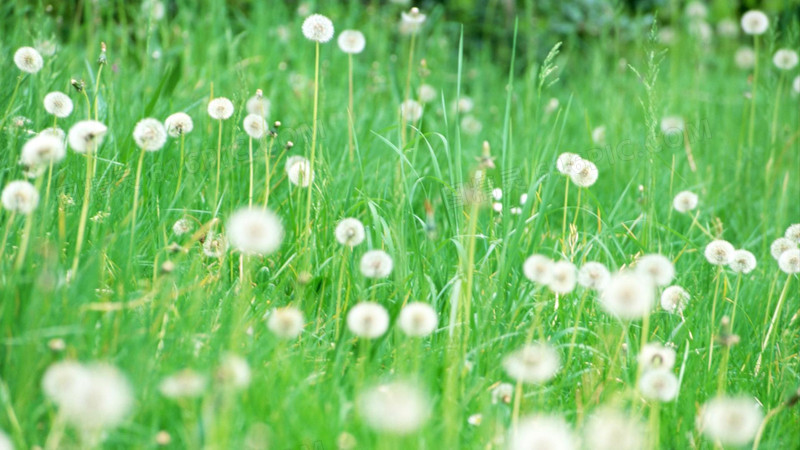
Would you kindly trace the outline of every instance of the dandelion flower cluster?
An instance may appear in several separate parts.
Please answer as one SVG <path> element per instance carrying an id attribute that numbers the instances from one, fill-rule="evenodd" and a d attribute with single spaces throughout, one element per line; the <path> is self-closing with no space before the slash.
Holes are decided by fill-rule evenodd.
<path id="1" fill-rule="evenodd" d="M 647 370 L 660 368 L 665 369 L 670 369 L 674 366 L 676 358 L 675 350 L 657 343 L 649 343 L 644 345 L 637 358 L 640 367 Z"/>
<path id="2" fill-rule="evenodd" d="M 704 251 L 704 255 L 708 262 L 714 265 L 724 266 L 729 264 L 736 249 L 728 241 L 722 240 L 714 240 L 707 245 Z"/>
<path id="3" fill-rule="evenodd" d="M 649 314 L 655 301 L 653 285 L 649 278 L 634 273 L 622 272 L 612 276 L 608 284 L 599 297 L 601 307 L 610 314 L 624 320 L 630 320 L 639 319 Z"/>
<path id="4" fill-rule="evenodd" d="M 350 309 L 346 319 L 348 327 L 353 334 L 359 337 L 370 339 L 374 339 L 380 337 L 387 331 L 389 324 L 389 315 L 385 308 L 379 304 L 372 302 L 361 302 Z"/>
<path id="5" fill-rule="evenodd" d="M 183 112 L 177 112 L 167 117 L 165 121 L 165 126 L 169 135 L 174 138 L 176 138 L 189 133 L 193 130 L 193 120 L 189 115 Z"/>
<path id="6" fill-rule="evenodd" d="M 248 136 L 254 139 L 260 139 L 264 137 L 268 130 L 268 126 L 263 116 L 256 114 L 248 114 L 243 121 L 243 127 Z"/>
<path id="7" fill-rule="evenodd" d="M 779 69 L 784 70 L 791 70 L 798 65 L 798 55 L 795 51 L 788 49 L 780 49 L 775 52 L 773 58 L 773 62 L 775 66 Z"/>
<path id="8" fill-rule="evenodd" d="M 674 197 L 673 202 L 673 206 L 675 210 L 681 213 L 686 213 L 693 210 L 697 208 L 698 202 L 698 196 L 690 191 L 681 191 Z"/>
<path id="9" fill-rule="evenodd" d="M 779 268 L 784 272 L 788 274 L 795 274 L 800 273 L 800 249 L 796 248 L 793 248 L 782 253 L 778 261 Z"/>
<path id="10" fill-rule="evenodd" d="M 553 292 L 564 295 L 574 290 L 577 282 L 577 273 L 576 268 L 570 261 L 560 261 L 553 264 L 550 271 L 550 280 L 547 287 L 553 291 Z"/>
<path id="11" fill-rule="evenodd" d="M 403 102 L 400 106 L 400 112 L 401 116 L 405 121 L 413 123 L 417 122 L 422 116 L 422 106 L 416 101 L 412 99 L 408 99 Z"/>
<path id="12" fill-rule="evenodd" d="M 98 121 L 90 120 L 84 120 L 76 123 L 71 127 L 68 133 L 67 138 L 69 145 L 74 151 L 79 153 L 96 152 L 98 148 L 102 143 L 105 136 L 108 130 L 104 124 Z"/>
<path id="13" fill-rule="evenodd" d="M 302 311 L 291 306 L 273 309 L 269 315 L 267 322 L 267 326 L 270 331 L 277 336 L 284 339 L 293 339 L 300 335 L 304 327 L 305 320 Z"/>
<path id="14" fill-rule="evenodd" d="M 660 368 L 645 371 L 640 378 L 638 384 L 638 388 L 644 398 L 651 400 L 656 400 L 662 402 L 668 402 L 673 400 L 678 394 L 679 384 L 677 379 L 673 373 L 668 369 L 664 368 Z"/>
<path id="15" fill-rule="evenodd" d="M 423 84 L 419 86 L 417 92 L 418 98 L 421 103 L 428 103 L 436 100 L 437 96 L 437 90 L 432 86 L 428 84 Z"/>
<path id="16" fill-rule="evenodd" d="M 585 442 L 590 443 L 593 450 L 638 450 L 646 447 L 646 431 L 644 425 L 638 420 L 623 412 L 604 407 L 597 411 L 593 412 L 589 418 L 584 431 Z"/>
<path id="17" fill-rule="evenodd" d="M 62 139 L 46 134 L 40 134 L 30 139 L 23 145 L 20 158 L 20 162 L 28 168 L 43 167 L 60 162 L 66 155 L 66 150 Z"/>
<path id="18" fill-rule="evenodd" d="M 255 114 L 260 116 L 265 119 L 269 116 L 271 108 L 271 104 L 270 100 L 260 95 L 257 94 L 247 100 L 246 105 L 246 111 L 250 114 Z"/>
<path id="19" fill-rule="evenodd" d="M 221 258 L 226 252 L 228 248 L 228 243 L 224 235 L 209 231 L 203 242 L 203 251 L 205 255 L 211 258 Z"/>
<path id="20" fill-rule="evenodd" d="M 305 37 L 310 40 L 319 43 L 325 43 L 331 40 L 334 34 L 334 27 L 332 21 L 325 16 L 318 14 L 313 14 L 305 19 L 302 25 L 302 32 Z"/>
<path id="21" fill-rule="evenodd" d="M 762 11 L 756 10 L 751 10 L 742 15 L 741 22 L 742 29 L 745 33 L 751 35 L 760 35 L 766 32 L 769 26 L 769 19 Z"/>
<path id="22" fill-rule="evenodd" d="M 234 109 L 233 103 L 228 99 L 224 97 L 219 97 L 210 101 L 208 105 L 208 113 L 211 118 L 217 120 L 227 120 L 233 115 Z"/>
<path id="23" fill-rule="evenodd" d="M 580 285 L 586 288 L 598 291 L 602 291 L 608 283 L 611 276 L 610 272 L 603 263 L 595 262 L 587 262 L 582 265 L 578 272 L 577 280 Z"/>
<path id="24" fill-rule="evenodd" d="M 242 357 L 236 354 L 228 353 L 223 356 L 216 374 L 218 381 L 220 381 L 224 387 L 236 390 L 241 390 L 245 389 L 249 386 L 251 379 L 251 370 L 247 361 Z"/>
<path id="25" fill-rule="evenodd" d="M 537 343 L 528 345 L 507 355 L 502 361 L 502 365 L 508 376 L 517 381 L 532 384 L 541 384 L 546 382 L 553 378 L 560 368 L 561 363 L 559 354 L 553 347 L 546 343 Z"/>
<path id="26" fill-rule="evenodd" d="M 756 58 L 755 51 L 750 47 L 741 47 L 734 53 L 734 61 L 737 67 L 744 70 L 752 68 L 755 64 Z"/>
<path id="27" fill-rule="evenodd" d="M 39 72 L 43 67 L 44 62 L 40 53 L 35 49 L 31 47 L 21 47 L 14 53 L 14 62 L 21 71 L 32 74 Z"/>
<path id="28" fill-rule="evenodd" d="M 379 279 L 388 277 L 391 273 L 393 268 L 393 261 L 389 254 L 382 250 L 370 250 L 363 255 L 360 261 L 360 270 L 363 276 L 374 279 Z"/>
<path id="29" fill-rule="evenodd" d="M 136 125 L 133 132 L 133 137 L 138 147 L 145 151 L 153 152 L 161 149 L 167 141 L 167 132 L 163 124 L 156 119 L 150 118 L 146 118 L 139 121 Z"/>
<path id="30" fill-rule="evenodd" d="M 434 309 L 430 305 L 420 302 L 412 302 L 403 307 L 398 318 L 398 324 L 401 330 L 407 335 L 411 337 L 422 337 L 430 335 L 436 328 L 438 324 L 438 315 Z"/>
<path id="31" fill-rule="evenodd" d="M 159 385 L 159 390 L 163 396 L 171 399 L 194 398 L 202 396 L 206 389 L 208 381 L 205 376 L 191 369 L 185 369 L 164 378 Z"/>
<path id="32" fill-rule="evenodd" d="M 7 210 L 16 213 L 26 215 L 32 213 L 38 205 L 39 201 L 39 194 L 35 187 L 30 182 L 24 181 L 12 181 L 5 186 L 0 197 L 3 207 Z"/>
<path id="33" fill-rule="evenodd" d="M 543 284 L 545 285 L 549 283 L 552 277 L 552 273 L 553 261 L 545 256 L 538 254 L 534 254 L 526 259 L 523 264 L 523 272 L 524 276 L 534 283 Z"/>
<path id="34" fill-rule="evenodd" d="M 344 30 L 339 35 L 337 41 L 339 48 L 344 52 L 350 54 L 359 54 L 364 50 L 366 42 L 362 32 L 355 30 Z"/>
<path id="35" fill-rule="evenodd" d="M 284 235 L 284 228 L 279 217 L 269 209 L 243 208 L 233 213 L 228 220 L 226 228 L 226 234 L 230 245 L 244 254 L 251 255 L 267 255 L 275 252 L 281 245 Z"/>
<path id="36" fill-rule="evenodd" d="M 763 419 L 763 414 L 757 403 L 750 398 L 742 397 L 719 397 L 709 401 L 703 405 L 698 418 L 698 426 L 704 435 L 713 440 L 726 445 L 742 446 L 747 444 L 754 439 Z"/>
<path id="37" fill-rule="evenodd" d="M 405 34 L 415 34 L 420 30 L 427 17 L 425 14 L 421 13 L 419 9 L 413 6 L 408 12 L 401 12 L 401 17 L 400 30 Z"/>
<path id="38" fill-rule="evenodd" d="M 756 267 L 757 261 L 753 253 L 743 249 L 738 249 L 733 252 L 729 265 L 732 270 L 737 273 L 748 274 Z"/>
<path id="39" fill-rule="evenodd" d="M 776 261 L 780 259 L 781 256 L 784 252 L 797 247 L 797 244 L 791 239 L 784 237 L 780 237 L 773 241 L 770 247 L 770 252 L 772 256 Z"/>
<path id="40" fill-rule="evenodd" d="M 430 402 L 428 397 L 417 385 L 402 381 L 394 381 L 369 388 L 358 395 L 357 402 L 359 414 L 367 425 L 376 430 L 383 432 L 400 435 L 406 435 L 419 429 L 427 420 L 430 414 Z"/>
<path id="41" fill-rule="evenodd" d="M 69 96 L 61 92 L 56 91 L 48 93 L 43 100 L 45 110 L 50 114 L 60 118 L 65 118 L 69 116 L 73 110 L 73 103 Z"/>
<path id="42" fill-rule="evenodd" d="M 681 314 L 686 307 L 690 299 L 690 294 L 681 286 L 674 285 L 666 288 L 662 293 L 660 299 L 660 304 L 665 311 L 676 314 Z"/>
<path id="43" fill-rule="evenodd" d="M 310 186 L 313 182 L 314 176 L 309 160 L 301 156 L 292 156 L 287 159 L 285 169 L 288 178 L 291 183 L 296 186 L 305 188 Z"/>
<path id="44" fill-rule="evenodd" d="M 654 285 L 659 286 L 664 286 L 669 284 L 673 279 L 675 275 L 675 270 L 672 262 L 664 256 L 659 254 L 648 254 L 639 258 L 636 265 L 636 272 L 642 276 L 650 278 Z"/>
<path id="45" fill-rule="evenodd" d="M 345 218 L 338 223 L 335 229 L 334 234 L 337 241 L 341 244 L 352 248 L 360 244 L 365 238 L 365 228 L 361 221 L 355 218 Z"/>
<path id="46" fill-rule="evenodd" d="M 575 450 L 579 448 L 578 441 L 568 423 L 558 416 L 533 416 L 520 419 L 519 425 L 510 430 L 508 450 Z"/>

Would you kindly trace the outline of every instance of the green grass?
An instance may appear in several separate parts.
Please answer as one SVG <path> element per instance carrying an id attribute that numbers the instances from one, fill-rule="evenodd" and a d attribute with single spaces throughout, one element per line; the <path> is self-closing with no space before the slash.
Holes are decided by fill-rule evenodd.
<path id="1" fill-rule="evenodd" d="M 684 18 L 661 14 L 680 33 L 657 67 L 647 56 L 666 47 L 650 43 L 645 30 L 630 42 L 610 31 L 583 42 L 571 36 L 552 60 L 554 72 L 542 78 L 544 55 L 562 39 L 523 27 L 500 53 L 516 55 L 514 66 L 474 40 L 440 8 L 433 9 L 416 42 L 411 87 L 427 82 L 440 91 L 402 145 L 398 105 L 403 101 L 410 39 L 396 33 L 399 8 L 322 3 L 318 11 L 331 17 L 337 29 L 358 28 L 367 35 L 366 51 L 354 57 L 356 161 L 348 159 L 347 56 L 332 42 L 322 45 L 319 125 L 309 247 L 303 253 L 307 191 L 290 186 L 282 166 L 288 155 L 310 155 L 315 47 L 299 32 L 303 17 L 274 1 L 226 7 L 226 2 L 179 2 L 162 22 L 150 21 L 135 4 L 86 1 L 78 14 L 67 8 L 46 13 L 44 2 L 10 2 L 3 7 L 0 107 L 8 105 L 20 73 L 12 62 L 16 48 L 52 38 L 59 46 L 38 74 L 24 76 L 0 135 L 0 187 L 23 177 L 18 153 L 30 134 L 53 124 L 41 105 L 45 94 L 56 89 L 71 95 L 76 110 L 58 125 L 65 129 L 91 114 L 110 127 L 98 157 L 80 269 L 70 276 L 84 186 L 85 158 L 73 151 L 54 169 L 49 204 L 34 211 L 27 255 L 22 267 L 14 268 L 26 220 L 0 209 L 0 235 L 8 231 L 8 247 L 0 262 L 0 426 L 19 448 L 43 447 L 58 415 L 41 391 L 41 376 L 51 363 L 66 359 L 112 362 L 128 376 L 136 392 L 133 413 L 103 442 L 103 448 L 155 448 L 158 431 L 169 432 L 174 448 L 244 448 L 249 436 L 265 432 L 273 448 L 334 448 L 341 433 L 352 433 L 361 448 L 504 448 L 494 438 L 507 435 L 513 405 L 491 403 L 492 386 L 511 381 L 500 366 L 503 357 L 532 338 L 550 341 L 567 360 L 555 379 L 540 387 L 524 387 L 520 413 L 558 413 L 578 428 L 597 405 L 614 404 L 645 420 L 654 406 L 636 394 L 636 350 L 641 344 L 642 322 L 625 327 L 599 309 L 595 294 L 579 289 L 558 299 L 523 278 L 524 258 L 536 252 L 577 264 L 594 259 L 620 270 L 645 253 L 662 253 L 675 261 L 676 281 L 692 294 L 683 320 L 656 307 L 650 317 L 646 339 L 674 345 L 678 355 L 675 372 L 682 375 L 678 400 L 660 405 L 658 436 L 649 436 L 658 448 L 714 448 L 694 427 L 699 406 L 721 392 L 750 394 L 769 412 L 800 387 L 800 281 L 779 271 L 768 245 L 800 218 L 800 108 L 790 86 L 798 68 L 782 75 L 770 62 L 775 48 L 798 48 L 798 20 L 781 24 L 761 37 L 753 146 L 748 144 L 748 71 L 735 67 L 732 54 L 751 37 L 716 38 L 708 47 L 686 34 Z M 269 122 L 280 121 L 272 152 L 273 174 L 269 205 L 283 220 L 287 235 L 278 253 L 249 261 L 250 288 L 240 287 L 239 255 L 232 251 L 219 260 L 205 257 L 200 243 L 172 233 L 172 223 L 187 216 L 198 226 L 225 217 L 248 201 L 247 136 L 241 128 L 245 102 L 259 87 L 273 104 Z M 400 439 L 381 437 L 360 421 L 353 400 L 364 385 L 395 377 L 413 378 L 431 394 L 434 415 L 419 432 Z M 711 318 L 716 269 L 704 260 L 703 249 L 710 239 L 700 228 L 756 254 L 759 267 L 741 279 L 734 332 L 742 339 L 730 351 L 726 369 L 718 346 L 709 370 L 709 342 L 723 315 L 732 315 L 736 274 L 722 276 L 715 319 Z M 195 128 L 186 138 L 186 166 L 178 187 L 179 141 L 172 138 L 160 152 L 145 155 L 134 247 L 129 248 L 137 151 L 131 135 L 135 122 L 149 115 L 162 120 L 178 110 L 193 116 Z M 186 367 L 211 375 L 227 351 L 244 356 L 254 372 L 250 388 L 234 394 L 212 387 L 202 399 L 178 402 L 164 398 L 157 389 L 161 378 Z M 348 330 L 336 342 L 334 309 L 340 284 L 349 304 L 373 298 L 388 309 L 393 321 L 388 333 L 365 348 Z M 487 183 L 503 189 L 503 214 L 461 202 L 461 190 L 477 169 L 483 141 L 489 142 L 496 167 L 486 172 Z M 599 182 L 579 194 L 572 185 L 564 214 L 564 178 L 555 171 L 555 157 L 563 151 L 574 151 L 598 164 Z M 440 329 L 429 338 L 409 340 L 393 324 L 403 304 L 410 301 L 428 302 L 440 313 Z M 767 424 L 760 448 L 785 449 L 800 441 L 800 410 L 795 406 L 778 412 Z M 284 342 L 272 336 L 261 319 L 271 308 L 290 304 L 302 308 L 308 321 L 300 338 Z M 213 205 L 218 125 L 205 112 L 211 94 L 232 99 L 237 111 L 223 125 L 221 202 Z M 393 255 L 395 269 L 388 279 L 372 282 L 359 275 L 358 257 L 374 247 Z M 356 216 L 367 226 L 366 242 L 347 253 L 332 237 L 337 221 Z M 760 374 L 754 375 L 756 359 L 787 276 L 786 299 Z M 458 130 L 462 116 L 451 105 L 468 95 L 483 131 L 474 136 Z M 672 197 L 686 188 L 700 195 L 697 222 L 671 209 Z M 662 135 L 657 124 L 666 115 L 682 115 L 688 124 L 684 142 Z M 263 202 L 267 140 L 256 144 L 256 203 Z M 70 78 L 85 80 L 88 97 L 99 99 L 96 112 L 70 84 Z M 108 45 L 108 61 L 95 91 L 101 40 Z M 433 205 L 436 233 L 425 232 L 425 201 Z M 592 144 L 591 129 L 606 125 L 606 146 Z M 69 430 L 60 444 L 78 449 L 80 436 Z M 520 215 L 509 214 L 523 192 L 530 196 Z M 66 343 L 64 351 L 51 351 L 49 343 L 58 337 Z M 659 74 L 649 90 L 623 60 L 649 81 Z M 483 414 L 481 426 L 467 425 L 468 416 Z M 359 358 L 367 358 L 363 381 L 356 370 Z M 690 145 L 698 170 L 688 164 L 686 146 Z M 551 97 L 561 102 L 553 112 L 544 112 Z M 17 115 L 31 120 L 21 128 L 13 124 Z M 159 270 L 167 260 L 176 266 L 170 274 Z M 629 350 L 614 359 L 623 341 Z M 169 251 L 174 242 L 187 251 Z M 338 277 L 345 257 L 345 279 Z"/>

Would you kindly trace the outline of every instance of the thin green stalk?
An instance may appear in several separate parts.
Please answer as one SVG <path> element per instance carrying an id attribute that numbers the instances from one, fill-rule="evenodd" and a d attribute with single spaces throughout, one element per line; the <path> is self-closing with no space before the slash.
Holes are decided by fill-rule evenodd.
<path id="1" fill-rule="evenodd" d="M 222 121 L 223 120 L 219 119 L 218 129 L 217 162 L 217 167 L 215 190 L 214 203 L 212 207 L 216 214 L 218 204 L 219 200 L 220 178 L 221 168 L 221 154 L 222 132 Z"/>
<path id="2" fill-rule="evenodd" d="M 353 92 L 354 88 L 353 79 L 353 59 L 352 54 L 348 54 L 348 85 L 349 89 L 348 104 L 348 117 L 349 121 L 348 126 L 349 160 L 351 164 L 354 159 L 354 96 Z"/>
<path id="3" fill-rule="evenodd" d="M 5 254 L 5 250 L 9 232 L 16 217 L 16 212 L 12 211 L 9 217 L 3 234 L 2 241 L 0 241 L 0 265 L 2 262 L 2 260 Z"/>
<path id="4" fill-rule="evenodd" d="M 787 296 L 788 288 L 791 282 L 792 276 L 787 276 L 787 278 L 781 293 L 770 323 L 768 330 L 763 342 L 755 367 L 755 375 L 757 376 L 760 371 L 764 351 L 770 346 L 772 334 L 778 321 L 782 307 Z"/>
<path id="5" fill-rule="evenodd" d="M 754 133 L 754 127 L 756 103 L 756 96 L 758 81 L 759 55 L 759 40 L 758 35 L 754 35 L 754 52 L 755 56 L 753 82 L 753 86 L 751 98 L 751 102 L 748 137 L 748 147 L 752 152 Z"/>
<path id="6" fill-rule="evenodd" d="M 91 196 L 91 188 L 94 171 L 94 148 L 88 148 L 86 154 L 86 172 L 85 187 L 76 241 L 73 263 L 71 269 L 73 276 L 75 276 L 79 265 L 80 255 L 83 244 L 84 236 L 88 215 L 89 204 Z"/>
<path id="7" fill-rule="evenodd" d="M 271 175 L 270 166 L 270 158 L 273 145 L 275 141 L 276 137 L 273 135 L 269 143 L 266 148 L 265 155 L 265 189 L 264 208 L 267 208 L 270 192 Z"/>
<path id="8" fill-rule="evenodd" d="M 350 247 L 344 245 L 344 251 L 341 260 L 341 264 L 339 272 L 337 293 L 336 302 L 335 319 L 334 323 L 335 329 L 335 337 L 334 341 L 337 343 L 340 335 L 341 326 L 340 328 L 342 309 L 341 299 L 345 277 L 345 273 L 348 260 L 348 256 Z"/>
<path id="9" fill-rule="evenodd" d="M 715 338 L 714 330 L 716 325 L 716 308 L 718 301 L 720 280 L 722 276 L 722 266 L 718 266 L 715 278 L 715 286 L 712 304 L 711 316 L 709 320 L 709 350 L 708 369 L 710 372 L 713 359 L 714 342 Z"/>
<path id="10" fill-rule="evenodd" d="M 180 161 L 177 182 L 176 187 L 175 194 L 176 198 L 180 190 L 185 161 L 185 137 L 184 133 L 181 133 L 180 138 Z"/>
<path id="11" fill-rule="evenodd" d="M 20 86 L 23 78 L 23 76 L 19 75 L 10 99 L 5 111 L 2 119 L 0 122 L 0 128 L 4 125 L 7 119 L 15 100 Z"/>
<path id="12" fill-rule="evenodd" d="M 131 257 L 131 262 L 134 255 L 135 239 L 137 220 L 137 215 L 138 199 L 141 187 L 141 175 L 144 157 L 146 152 L 143 148 L 140 152 L 140 156 L 138 160 L 133 197 L 131 233 L 129 250 Z"/>
<path id="13" fill-rule="evenodd" d="M 310 173 L 305 175 L 312 177 L 314 173 L 315 167 L 317 132 L 318 102 L 319 98 L 319 77 L 320 45 L 317 41 L 315 44 L 315 67 L 314 90 L 314 98 L 312 122 L 312 143 L 310 152 L 309 169 Z M 303 248 L 307 259 L 306 263 L 310 266 L 310 256 L 308 250 L 311 231 L 311 210 L 313 190 L 313 182 L 308 185 L 308 191 L 306 208 L 305 227 L 303 232 L 304 238 Z"/>
<path id="14" fill-rule="evenodd" d="M 252 208 L 253 200 L 254 173 L 253 152 L 253 140 L 251 136 L 249 139 L 248 152 L 249 150 L 249 185 L 248 206 Z"/>
<path id="15" fill-rule="evenodd" d="M 404 101 L 410 100 L 410 91 L 412 71 L 413 61 L 413 57 L 415 49 L 416 37 L 416 33 L 412 33 L 409 52 L 407 74 L 404 92 Z M 401 113 L 401 150 L 406 146 L 406 126 L 407 125 L 405 117 Z"/>

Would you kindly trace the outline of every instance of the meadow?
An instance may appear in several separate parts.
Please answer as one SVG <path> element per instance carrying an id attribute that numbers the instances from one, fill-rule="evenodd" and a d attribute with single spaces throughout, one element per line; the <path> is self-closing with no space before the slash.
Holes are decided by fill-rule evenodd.
<path id="1" fill-rule="evenodd" d="M 525 2 L 485 23 L 504 23 L 497 31 L 458 21 L 445 4 L 402 2 L 303 2 L 147 1 L 143 4 L 101 0 L 71 3 L 6 2 L 1 6 L 0 141 L 0 450 L 80 448 L 335 449 L 785 449 L 800 448 L 800 378 L 800 19 L 792 2 L 766 2 L 762 12 L 729 2 L 664 2 L 658 12 L 634 12 L 615 2 L 599 2 L 607 22 L 600 28 L 559 29 Z"/>

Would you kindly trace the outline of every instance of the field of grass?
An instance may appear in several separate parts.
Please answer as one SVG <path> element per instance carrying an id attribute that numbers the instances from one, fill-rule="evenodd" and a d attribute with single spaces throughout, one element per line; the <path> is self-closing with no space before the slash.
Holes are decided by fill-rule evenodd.
<path id="1" fill-rule="evenodd" d="M 788 8 L 764 9 L 771 21 L 765 34 L 743 34 L 739 14 L 723 1 L 693 19 L 681 2 L 669 2 L 655 24 L 624 34 L 607 27 L 588 39 L 546 32 L 522 5 L 507 25 L 507 41 L 484 45 L 481 35 L 450 19 L 445 6 L 422 8 L 427 18 L 416 33 L 400 32 L 402 6 L 329 1 L 290 7 L 277 2 L 169 1 L 163 13 L 125 2 L 97 1 L 66 5 L 11 0 L 1 5 L 0 188 L 27 178 L 39 194 L 38 206 L 28 215 L 3 202 L 0 216 L 0 448 L 406 449 L 505 448 L 800 448 L 800 279 L 772 256 L 772 243 L 800 220 L 800 118 L 797 65 L 785 71 L 772 64 L 776 50 L 800 48 L 800 21 Z M 626 320 L 608 313 L 600 300 L 609 294 L 573 285 L 560 293 L 525 276 L 524 263 L 534 253 L 581 267 L 591 260 L 641 280 L 642 255 L 661 254 L 674 264 L 675 276 L 630 301 L 655 296 L 645 314 Z M 100 145 L 82 154 L 68 144 L 64 160 L 38 170 L 19 164 L 24 143 L 53 125 L 66 131 L 87 118 L 108 126 Z M 250 204 L 260 212 L 265 204 L 282 222 L 284 237 L 277 250 L 246 254 L 223 243 L 231 227 L 230 216 Z M 722 395 L 744 399 L 755 405 L 742 416 L 760 421 L 739 446 L 715 437 L 699 417 L 705 403 Z M 148 153 L 139 149 L 133 130 L 142 118 L 164 119 L 180 110 L 193 118 L 193 130 Z M 334 39 L 320 44 L 305 38 L 300 26 L 312 12 L 330 17 L 336 30 L 359 29 L 367 39 L 363 53 L 347 55 Z M 518 349 L 554 349 L 559 361 L 556 373 L 525 384 L 509 368 Z M 391 324 L 375 339 L 356 336 L 346 314 L 366 300 L 384 306 Z M 753 253 L 758 265 L 747 274 L 707 261 L 706 246 L 717 238 Z M 412 301 L 431 305 L 439 322 L 430 335 L 409 338 L 399 325 L 401 309 Z M 582 188 L 557 169 L 556 158 L 568 151 L 596 164 L 597 182 Z M 251 140 L 243 127 L 248 101 L 259 89 L 270 103 L 265 137 Z M 303 312 L 303 327 L 298 337 L 280 338 L 267 324 L 286 305 Z M 646 343 L 660 343 L 675 351 L 675 366 L 649 370 L 639 356 Z M 678 381 L 677 392 L 656 401 L 643 381 L 652 370 L 669 371 Z M 361 256 L 374 249 L 386 251 L 394 264 L 385 278 L 363 276 Z M 362 221 L 366 239 L 352 248 L 336 242 L 335 227 L 346 216 Z M 75 106 L 70 116 L 56 119 L 44 109 L 44 96 L 53 90 L 68 94 Z M 690 296 L 682 313 L 665 311 L 659 299 L 666 285 L 681 285 Z M 19 71 L 13 55 L 24 46 L 39 48 L 44 65 L 36 74 Z M 216 96 L 231 99 L 235 111 L 227 121 L 210 118 L 207 106 Z M 698 194 L 697 209 L 679 213 L 672 201 L 681 190 Z M 739 68 L 735 54 L 744 46 L 755 48 L 755 66 Z M 400 114 L 400 104 L 409 99 L 420 100 L 421 119 Z M 306 157 L 313 174 L 310 186 L 298 171 L 292 156 Z M 565 421 L 574 439 L 559 438 L 563 424 L 529 420 L 544 414 Z M 626 426 L 617 428 L 597 411 L 619 410 Z M 736 35 L 719 34 L 723 19 L 733 20 Z M 547 372 L 547 361 L 528 361 L 526 370 Z M 63 378 L 42 382 L 48 368 Z M 745 431 L 747 423 L 720 424 Z M 622 7 L 611 15 L 622 22 Z"/>

